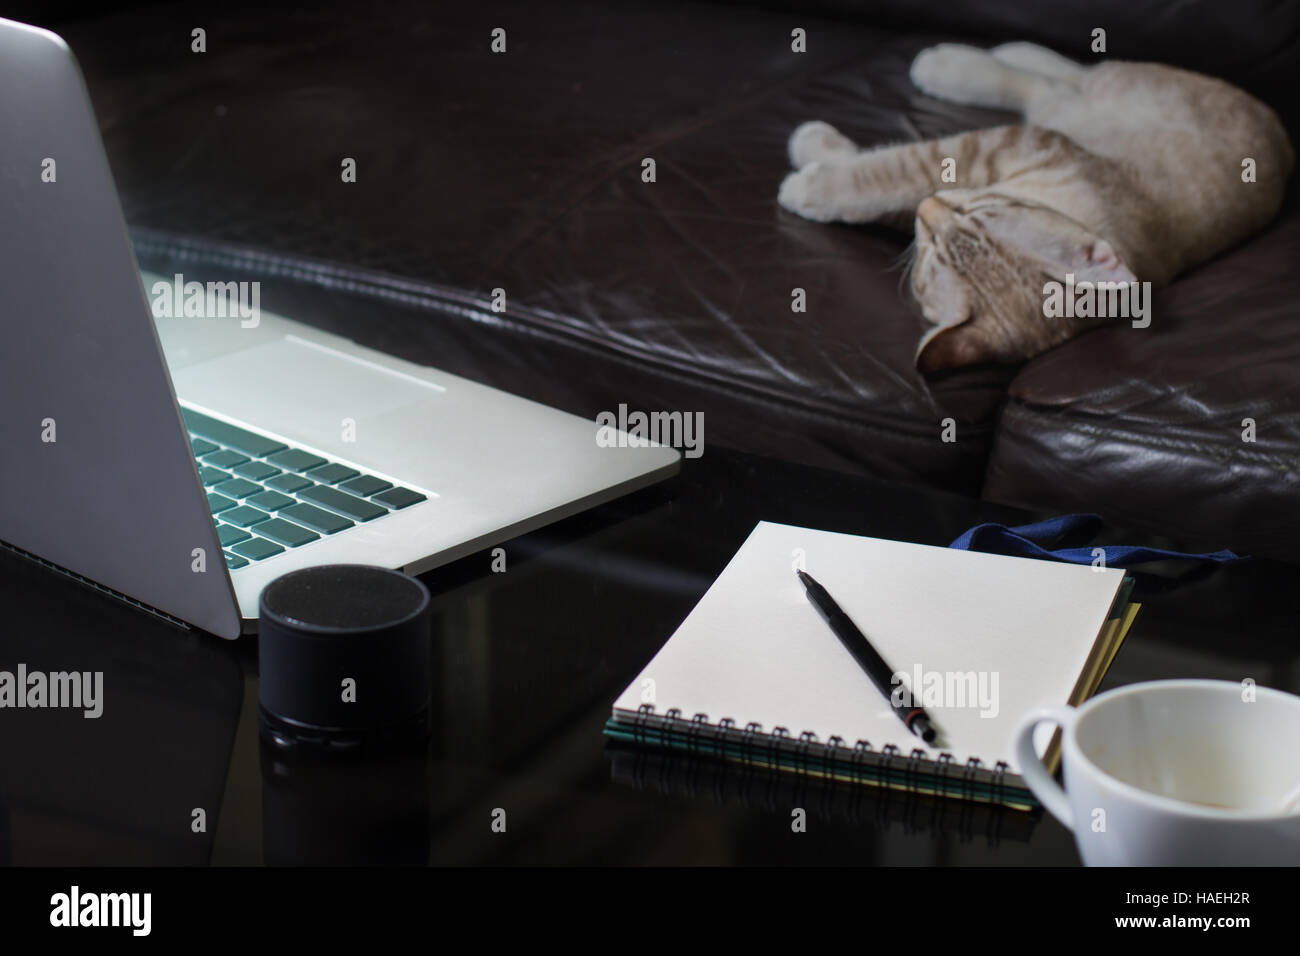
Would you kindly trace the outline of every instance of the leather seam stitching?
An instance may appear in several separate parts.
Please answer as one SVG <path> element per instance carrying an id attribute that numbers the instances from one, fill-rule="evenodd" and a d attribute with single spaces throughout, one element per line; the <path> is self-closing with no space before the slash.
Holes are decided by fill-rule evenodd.
<path id="1" fill-rule="evenodd" d="M 456 301 L 456 289 L 434 289 L 427 284 L 411 292 L 390 288 L 390 283 L 401 280 L 373 273 L 362 276 L 334 264 L 300 259 L 280 253 L 239 247 L 231 248 L 215 247 L 203 241 L 138 229 L 132 230 L 133 242 L 145 257 L 154 251 L 184 260 L 236 268 L 338 290 L 382 301 L 395 302 L 425 311 L 435 311 L 481 324 L 498 325 L 631 364 L 654 365 L 655 371 L 691 385 L 701 385 L 719 391 L 744 391 L 754 399 L 788 408 L 792 403 L 787 397 L 775 396 L 749 382 L 700 373 L 688 374 L 669 365 L 663 357 L 616 348 L 566 329 L 550 328 L 512 306 L 513 321 L 506 317 L 510 313 L 492 313 Z M 801 399 L 798 404 L 807 414 L 911 442 L 932 442 L 929 436 L 909 433 L 856 417 L 852 411 L 820 407 Z M 982 436 L 996 434 L 990 424 L 961 423 L 963 430 Z"/>
<path id="2" fill-rule="evenodd" d="M 1140 447 L 1158 451 L 1196 451 L 1215 461 L 1236 461 L 1267 466 L 1275 470 L 1294 471 L 1300 466 L 1300 454 L 1289 456 L 1237 448 L 1231 444 L 1216 445 L 1208 441 L 1190 438 L 1183 440 L 1165 439 L 1133 430 L 1111 426 L 1103 427 L 1091 423 L 1054 416 L 1047 416 L 1021 403 L 1008 404 L 1007 412 L 1013 417 L 1049 419 L 1061 429 L 1093 438 L 1120 438 Z M 1000 437 L 1006 430 L 1000 427 L 997 432 Z"/>

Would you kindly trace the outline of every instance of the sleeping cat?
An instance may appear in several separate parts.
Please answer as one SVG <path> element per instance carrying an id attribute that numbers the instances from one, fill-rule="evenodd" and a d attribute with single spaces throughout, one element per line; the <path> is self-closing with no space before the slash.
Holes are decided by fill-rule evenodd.
<path id="1" fill-rule="evenodd" d="M 921 51 L 911 66 L 911 80 L 924 93 L 953 102 L 1021 111 L 1025 124 L 977 130 L 932 141 L 861 149 L 826 123 L 809 121 L 794 131 L 788 146 L 795 171 L 782 182 L 778 202 L 792 212 L 816 221 L 881 222 L 915 229 L 915 258 L 910 267 L 910 284 L 927 320 L 934 324 L 918 346 L 916 363 L 925 373 L 976 362 L 1020 362 L 1107 318 L 1049 317 L 1044 307 L 1047 282 L 1149 282 L 1159 285 L 1250 235 L 1277 214 L 1295 155 L 1275 112 L 1237 88 L 1209 77 L 1156 64 L 1112 62 L 1086 67 L 1032 43 L 1012 43 L 986 51 L 951 43 Z M 1247 159 L 1253 160 L 1255 182 L 1246 180 Z M 955 182 L 943 181 L 945 165 L 955 173 Z"/>

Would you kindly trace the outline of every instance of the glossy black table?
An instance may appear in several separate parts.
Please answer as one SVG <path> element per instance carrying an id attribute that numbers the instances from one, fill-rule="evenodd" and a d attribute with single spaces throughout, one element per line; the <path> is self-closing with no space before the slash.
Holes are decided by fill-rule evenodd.
<path id="1" fill-rule="evenodd" d="M 1072 839 L 1052 818 L 946 802 L 923 804 L 861 788 L 835 787 L 610 746 L 601 732 L 612 702 L 679 624 L 759 519 L 943 545 L 980 520 L 1015 522 L 1031 516 L 985 503 L 709 448 L 671 481 L 504 545 L 506 570 L 486 551 L 423 576 L 434 597 L 433 734 L 424 746 L 319 759 L 276 751 L 259 740 L 255 638 L 230 643 L 175 627 L 0 549 L 0 669 L 104 671 L 104 710 L 96 720 L 75 711 L 0 709 L 0 861 L 11 864 L 252 864 L 337 863 L 528 864 L 886 864 L 1075 865 Z M 1160 677 L 1253 678 L 1257 683 L 1300 692 L 1300 652 L 1293 601 L 1295 568 L 1253 560 L 1151 596 L 1104 686 Z M 791 832 L 792 807 L 807 810 L 807 831 Z M 1110 529 L 1102 543 L 1135 543 L 1122 529 Z"/>

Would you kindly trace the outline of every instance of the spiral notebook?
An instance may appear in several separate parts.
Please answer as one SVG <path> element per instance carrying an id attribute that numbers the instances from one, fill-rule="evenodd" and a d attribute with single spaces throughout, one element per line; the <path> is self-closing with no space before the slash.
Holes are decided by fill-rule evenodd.
<path id="1" fill-rule="evenodd" d="M 936 547 L 761 522 L 670 640 L 615 702 L 604 732 L 616 739 L 823 777 L 1028 809 L 1038 804 L 1016 771 L 1012 737 L 1021 717 L 1036 707 L 1080 703 L 1094 693 L 1139 610 L 1127 601 L 1130 586 L 1123 571 Z M 886 699 L 806 600 L 794 567 L 803 567 L 828 589 L 929 713 L 942 734 L 933 746 L 908 733 Z M 1060 744 L 1047 726 L 1037 740 L 1040 754 L 1054 766 Z"/>
<path id="2" fill-rule="evenodd" d="M 607 748 L 612 779 L 620 785 L 679 799 L 788 816 L 792 807 L 816 807 L 818 817 L 857 825 L 870 824 L 878 830 L 939 837 L 951 834 L 964 842 L 980 840 L 993 847 L 1005 842 L 1025 843 L 1032 837 L 1043 817 L 991 803 L 972 803 L 895 789 L 838 784 L 833 778 L 801 775 L 770 768 L 723 761 L 666 748 L 644 748 L 612 741 Z"/>

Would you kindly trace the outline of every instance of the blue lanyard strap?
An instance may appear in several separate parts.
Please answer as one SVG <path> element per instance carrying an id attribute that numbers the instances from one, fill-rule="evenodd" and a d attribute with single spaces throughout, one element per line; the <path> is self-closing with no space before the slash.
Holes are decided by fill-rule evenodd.
<path id="1" fill-rule="evenodd" d="M 1105 566 L 1131 570 L 1137 565 L 1160 561 L 1182 561 L 1201 566 L 1211 566 L 1236 562 L 1246 559 L 1229 550 L 1197 554 L 1138 546 L 1085 546 L 1080 543 L 1092 539 L 1104 524 L 1097 514 L 1070 514 L 1016 527 L 987 523 L 972 527 L 951 543 L 950 548 L 1017 556 L 1039 558 L 1079 564 L 1095 564 L 1100 557 Z"/>

